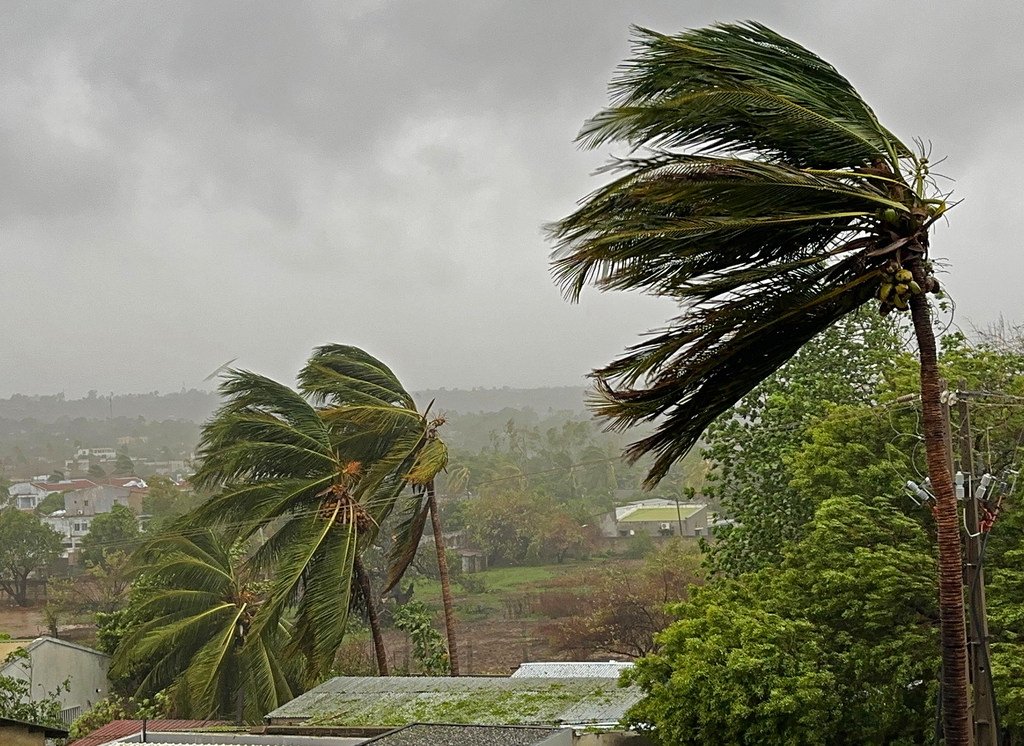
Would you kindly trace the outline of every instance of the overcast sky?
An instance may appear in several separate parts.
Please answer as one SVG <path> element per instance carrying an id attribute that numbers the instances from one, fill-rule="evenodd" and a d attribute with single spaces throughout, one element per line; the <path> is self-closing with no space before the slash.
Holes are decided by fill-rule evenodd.
<path id="1" fill-rule="evenodd" d="M 1024 251 L 1018 239 L 1024 183 L 1022 4 L 1007 2 L 616 2 L 592 0 L 236 2 L 46 2 L 4 5 L 0 54 L 0 394 L 169 390 L 196 386 L 225 360 L 289 381 L 312 347 L 325 341 L 357 344 L 388 361 L 409 388 L 573 384 L 672 313 L 670 303 L 632 295 L 587 293 L 578 306 L 566 304 L 550 280 L 543 224 L 563 215 L 600 181 L 590 174 L 609 154 L 578 152 L 572 141 L 582 121 L 605 103 L 607 82 L 628 52 L 631 22 L 669 33 L 719 20 L 758 19 L 811 48 L 841 69 L 898 136 L 929 138 L 963 201 L 933 240 L 934 253 L 951 259 L 959 323 L 983 324 L 1001 314 L 1019 322 Z"/>

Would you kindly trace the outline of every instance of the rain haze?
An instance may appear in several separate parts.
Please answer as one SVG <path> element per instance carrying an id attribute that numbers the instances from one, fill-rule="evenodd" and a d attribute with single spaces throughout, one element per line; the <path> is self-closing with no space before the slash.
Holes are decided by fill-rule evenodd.
<path id="1" fill-rule="evenodd" d="M 601 181 L 592 174 L 611 151 L 580 152 L 572 141 L 582 121 L 607 102 L 607 83 L 628 52 L 630 23 L 670 32 L 718 21 L 757 19 L 810 47 L 838 67 L 901 139 L 928 139 L 963 201 L 933 238 L 933 252 L 952 262 L 947 284 L 958 304 L 957 323 L 983 325 L 1001 315 L 1018 322 L 1022 255 L 1011 225 L 1020 214 L 1024 59 L 1019 43 L 1024 7 L 1020 3 L 604 2 L 203 2 L 188 3 L 94 2 L 8 4 L 0 33 L 2 305 L 0 395 L 207 388 L 204 377 L 227 360 L 289 382 L 313 346 L 327 342 L 353 343 L 388 361 L 409 388 L 572 385 L 674 311 L 672 303 L 631 294 L 585 293 L 579 306 L 566 303 L 550 279 L 544 223 L 561 217 Z"/>

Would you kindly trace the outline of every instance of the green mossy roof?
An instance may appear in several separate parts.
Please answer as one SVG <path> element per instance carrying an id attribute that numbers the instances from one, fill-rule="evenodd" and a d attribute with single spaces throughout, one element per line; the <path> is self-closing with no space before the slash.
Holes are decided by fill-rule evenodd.
<path id="1" fill-rule="evenodd" d="M 269 719 L 303 719 L 312 724 L 338 726 L 389 726 L 419 722 L 488 725 L 566 725 L 611 724 L 618 722 L 628 708 L 640 698 L 640 692 L 632 688 L 620 688 L 615 679 L 575 678 L 568 679 L 485 677 L 338 677 L 327 682 L 270 713 Z"/>

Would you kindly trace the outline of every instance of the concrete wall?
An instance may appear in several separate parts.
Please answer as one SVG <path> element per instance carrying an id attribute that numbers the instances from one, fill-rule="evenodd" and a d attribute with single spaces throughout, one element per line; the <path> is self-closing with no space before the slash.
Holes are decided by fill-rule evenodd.
<path id="1" fill-rule="evenodd" d="M 69 691 L 61 693 L 58 698 L 64 711 L 80 708 L 83 712 L 109 693 L 108 670 L 110 657 L 96 651 L 89 651 L 53 638 L 44 637 L 41 642 L 29 651 L 29 659 L 16 661 L 0 672 L 29 682 L 33 701 L 43 698 L 69 680 Z"/>
<path id="2" fill-rule="evenodd" d="M 0 742 L 5 746 L 44 746 L 45 742 L 44 732 L 40 730 L 32 730 L 25 726 L 7 725 L 0 724 Z"/>

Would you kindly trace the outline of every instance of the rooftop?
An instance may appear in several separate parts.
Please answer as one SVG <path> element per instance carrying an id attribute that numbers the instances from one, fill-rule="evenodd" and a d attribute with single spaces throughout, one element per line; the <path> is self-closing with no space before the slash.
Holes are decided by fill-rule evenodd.
<path id="1" fill-rule="evenodd" d="M 514 726 L 461 725 L 416 723 L 367 741 L 367 745 L 382 746 L 536 746 L 547 743 L 563 731 L 558 729 Z"/>
<path id="2" fill-rule="evenodd" d="M 613 661 L 581 662 L 555 662 L 534 662 L 522 663 L 516 671 L 510 675 L 515 678 L 525 677 L 542 678 L 609 678 L 617 680 L 622 671 L 634 665 L 630 662 Z"/>
<path id="3" fill-rule="evenodd" d="M 535 725 L 558 726 L 615 725 L 641 696 L 637 688 L 620 688 L 615 678 L 579 677 L 558 678 L 506 677 L 335 677 L 266 715 L 269 722 L 307 722 L 311 724 L 339 726 L 383 726 L 425 722 L 482 725 Z"/>
<path id="4" fill-rule="evenodd" d="M 100 746 L 122 739 L 126 739 L 141 733 L 143 720 L 115 720 L 93 731 L 88 735 L 70 742 L 69 746 Z M 195 720 L 154 719 L 147 721 L 147 731 L 155 731 L 163 733 L 178 731 L 187 731 L 224 725 L 222 721 Z M 124 742 L 132 743 L 132 739 Z"/>
<path id="5" fill-rule="evenodd" d="M 0 717 L 0 727 L 7 727 L 24 728 L 30 731 L 38 731 L 43 733 L 45 738 L 66 738 L 68 734 L 67 730 L 63 728 L 59 728 L 48 725 L 29 722 L 3 717 Z"/>
<path id="6" fill-rule="evenodd" d="M 707 508 L 703 505 L 687 504 L 681 504 L 677 506 L 641 506 L 625 513 L 616 519 L 621 523 L 640 522 L 672 522 L 688 518 Z"/>

